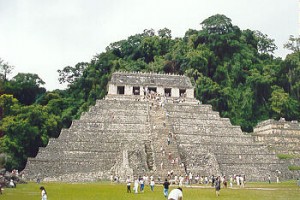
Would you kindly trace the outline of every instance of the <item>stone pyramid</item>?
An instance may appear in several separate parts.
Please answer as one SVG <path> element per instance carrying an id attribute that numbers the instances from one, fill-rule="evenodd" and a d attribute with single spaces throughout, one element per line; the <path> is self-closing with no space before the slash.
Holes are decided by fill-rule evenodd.
<path id="1" fill-rule="evenodd" d="M 211 106 L 202 104 L 194 98 L 194 90 L 189 79 L 184 76 L 165 74 L 115 72 L 112 76 L 108 86 L 108 94 L 104 99 L 100 100 L 78 119 L 74 121 L 69 129 L 63 129 L 59 137 L 51 139 L 45 148 L 40 148 L 36 158 L 29 158 L 24 172 L 26 177 L 32 180 L 39 178 L 50 181 L 75 181 L 82 182 L 89 181 L 106 180 L 115 175 L 124 180 L 128 176 L 141 176 L 146 174 L 164 178 L 171 172 L 177 175 L 184 175 L 190 172 L 201 176 L 245 174 L 248 180 L 263 181 L 268 174 L 275 177 L 278 171 L 283 172 L 282 176 L 289 177 L 287 165 L 276 157 L 275 152 L 270 150 L 266 144 L 255 142 L 252 136 L 244 134 L 238 126 L 231 125 L 229 119 L 221 118 L 218 112 L 213 111 Z"/>

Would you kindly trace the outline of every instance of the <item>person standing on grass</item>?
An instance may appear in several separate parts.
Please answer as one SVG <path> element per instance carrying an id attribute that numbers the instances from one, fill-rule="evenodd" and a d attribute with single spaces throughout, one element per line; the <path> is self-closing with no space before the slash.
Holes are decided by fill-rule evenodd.
<path id="1" fill-rule="evenodd" d="M 168 197 L 168 200 L 183 200 L 183 197 L 182 188 L 178 187 L 180 188 L 174 189 L 173 189 L 170 193 Z"/>
<path id="2" fill-rule="evenodd" d="M 138 192 L 139 184 L 139 180 L 137 177 L 134 182 L 134 191 L 136 195 Z"/>
<path id="3" fill-rule="evenodd" d="M 150 187 L 152 192 L 154 191 L 154 187 L 155 185 L 154 179 L 151 179 L 150 183 Z"/>
<path id="4" fill-rule="evenodd" d="M 167 198 L 168 196 L 168 192 L 170 183 L 169 183 L 167 179 L 165 179 L 165 182 L 163 184 L 164 189 L 163 192 L 165 197 Z"/>
<path id="5" fill-rule="evenodd" d="M 131 181 L 129 176 L 128 176 L 126 181 L 127 189 L 127 193 L 131 193 Z"/>
<path id="6" fill-rule="evenodd" d="M 216 196 L 219 196 L 220 194 L 221 184 L 220 177 L 217 177 L 215 181 L 215 186 Z"/>
<path id="7" fill-rule="evenodd" d="M 145 181 L 142 176 L 139 181 L 140 183 L 140 192 L 144 193 L 142 192 L 144 192 L 144 187 Z"/>
<path id="8" fill-rule="evenodd" d="M 40 187 L 41 193 L 41 200 L 47 200 L 47 193 L 44 187 L 42 186 Z"/>

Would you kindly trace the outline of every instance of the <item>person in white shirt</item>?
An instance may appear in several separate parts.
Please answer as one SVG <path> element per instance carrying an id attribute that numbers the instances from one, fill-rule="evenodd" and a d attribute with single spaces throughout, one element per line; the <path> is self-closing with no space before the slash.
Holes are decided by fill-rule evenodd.
<path id="1" fill-rule="evenodd" d="M 131 193 L 131 181 L 129 176 L 128 176 L 126 181 L 127 189 L 127 193 Z"/>
<path id="2" fill-rule="evenodd" d="M 44 187 L 42 186 L 40 187 L 41 193 L 41 200 L 47 200 L 47 193 Z"/>
<path id="3" fill-rule="evenodd" d="M 151 179 L 150 184 L 151 191 L 153 192 L 154 190 L 155 183 L 153 179 Z"/>
<path id="4" fill-rule="evenodd" d="M 180 188 L 174 189 L 170 192 L 170 193 L 168 197 L 168 200 L 183 200 L 183 195 L 182 188 L 178 187 Z"/>
<path id="5" fill-rule="evenodd" d="M 11 179 L 10 178 L 9 187 L 14 188 L 15 188 L 15 184 L 13 180 Z"/>
<path id="6" fill-rule="evenodd" d="M 137 177 L 134 182 L 134 191 L 136 195 L 138 192 L 139 185 L 139 181 Z"/>

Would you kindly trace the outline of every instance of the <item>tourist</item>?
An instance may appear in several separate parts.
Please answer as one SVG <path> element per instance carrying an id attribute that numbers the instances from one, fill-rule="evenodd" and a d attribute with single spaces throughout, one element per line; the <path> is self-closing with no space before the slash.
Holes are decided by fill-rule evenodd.
<path id="1" fill-rule="evenodd" d="M 178 182 L 178 177 L 175 173 L 174 180 L 174 181 L 177 186 Z"/>
<path id="2" fill-rule="evenodd" d="M 188 176 L 189 180 L 188 178 L 189 182 L 189 185 L 192 185 L 193 176 L 192 172 L 189 172 L 189 178 Z"/>
<path id="3" fill-rule="evenodd" d="M 128 176 L 126 181 L 127 185 L 127 193 L 131 193 L 131 181 L 129 176 Z"/>
<path id="4" fill-rule="evenodd" d="M 215 180 L 215 188 L 216 196 L 219 196 L 220 194 L 221 184 L 220 177 L 217 177 Z"/>
<path id="5" fill-rule="evenodd" d="M 204 182 L 204 177 L 202 176 L 200 176 L 200 179 L 199 184 L 203 184 Z"/>
<path id="6" fill-rule="evenodd" d="M 240 187 L 243 188 L 244 188 L 244 177 L 242 176 L 240 176 Z"/>
<path id="7" fill-rule="evenodd" d="M 179 187 L 182 187 L 183 185 L 184 177 L 180 175 L 179 178 Z"/>
<path id="8" fill-rule="evenodd" d="M 231 175 L 229 180 L 230 184 L 230 188 L 234 187 L 233 186 L 233 179 Z"/>
<path id="9" fill-rule="evenodd" d="M 227 181 L 226 176 L 223 176 L 222 178 L 222 182 L 224 186 L 224 188 L 227 188 Z"/>
<path id="10" fill-rule="evenodd" d="M 211 184 L 212 182 L 211 186 L 213 187 L 215 184 L 215 178 L 213 174 L 211 178 Z"/>
<path id="11" fill-rule="evenodd" d="M 134 188 L 133 189 L 136 195 L 138 193 L 139 183 L 139 181 L 137 177 L 134 182 Z"/>
<path id="12" fill-rule="evenodd" d="M 149 176 L 148 175 L 144 175 L 144 180 L 145 180 L 144 184 L 149 184 Z"/>
<path id="13" fill-rule="evenodd" d="M 165 179 L 165 182 L 163 184 L 164 189 L 163 192 L 165 197 L 167 198 L 168 196 L 168 192 L 170 183 L 169 183 L 167 179 Z"/>
<path id="14" fill-rule="evenodd" d="M 199 181 L 200 177 L 198 173 L 195 178 L 195 183 L 198 184 L 199 184 Z"/>
<path id="15" fill-rule="evenodd" d="M 42 186 L 40 187 L 41 193 L 41 200 L 47 200 L 47 193 L 44 187 Z"/>
<path id="16" fill-rule="evenodd" d="M 236 183 L 239 188 L 240 185 L 240 179 L 239 175 L 236 175 Z"/>
<path id="17" fill-rule="evenodd" d="M 182 188 L 180 187 L 176 189 L 173 189 L 168 196 L 168 200 L 183 200 L 183 195 Z"/>
<path id="18" fill-rule="evenodd" d="M 151 179 L 150 183 L 150 187 L 152 192 L 154 191 L 154 187 L 155 185 L 154 179 Z"/>
<path id="19" fill-rule="evenodd" d="M 144 185 L 145 181 L 142 176 L 139 181 L 140 183 L 140 191 L 143 192 L 144 192 Z"/>
<path id="20" fill-rule="evenodd" d="M 16 186 L 13 180 L 14 179 L 10 179 L 9 186 L 11 188 L 16 188 Z"/>
<path id="21" fill-rule="evenodd" d="M 206 175 L 204 178 L 204 184 L 208 185 L 207 184 L 209 183 L 208 178 Z"/>

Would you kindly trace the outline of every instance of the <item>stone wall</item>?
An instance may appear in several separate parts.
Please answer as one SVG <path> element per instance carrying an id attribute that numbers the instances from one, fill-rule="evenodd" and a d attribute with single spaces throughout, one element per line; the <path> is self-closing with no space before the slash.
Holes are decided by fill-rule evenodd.
<path id="1" fill-rule="evenodd" d="M 287 166 L 296 166 L 300 167 L 300 161 L 299 163 L 300 157 L 300 123 L 296 121 L 287 121 L 283 118 L 278 121 L 271 119 L 260 122 L 254 129 L 254 131 L 252 134 L 254 141 L 258 142 L 262 142 L 268 146 L 271 149 L 276 152 L 277 155 L 282 155 L 283 157 L 288 156 L 283 160 Z M 293 178 L 300 177 L 300 169 L 295 171 L 290 171 Z"/>
<path id="2" fill-rule="evenodd" d="M 283 119 L 278 120 L 280 121 L 276 121 L 271 119 L 262 122 L 257 125 L 254 129 L 254 131 L 252 135 L 254 137 L 255 141 L 263 142 L 274 149 L 277 153 L 294 154 L 300 154 L 300 145 L 296 145 L 300 143 L 300 124 L 296 121 L 286 121 Z"/>

